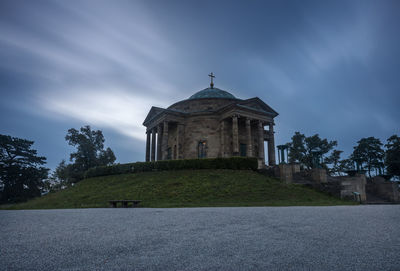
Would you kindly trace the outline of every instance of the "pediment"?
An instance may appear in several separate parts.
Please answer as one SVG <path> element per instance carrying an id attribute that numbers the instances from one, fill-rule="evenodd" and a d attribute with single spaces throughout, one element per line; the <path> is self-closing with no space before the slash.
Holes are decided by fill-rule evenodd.
<path id="1" fill-rule="evenodd" d="M 244 100 L 239 103 L 236 104 L 239 106 L 243 106 L 247 108 L 271 114 L 273 114 L 275 118 L 279 114 L 268 105 L 260 99 L 257 97 L 249 99 L 245 100 Z"/>
<path id="2" fill-rule="evenodd" d="M 144 126 L 153 119 L 160 114 L 166 110 L 162 108 L 156 107 L 153 106 L 150 110 L 145 119 L 143 123 Z"/>

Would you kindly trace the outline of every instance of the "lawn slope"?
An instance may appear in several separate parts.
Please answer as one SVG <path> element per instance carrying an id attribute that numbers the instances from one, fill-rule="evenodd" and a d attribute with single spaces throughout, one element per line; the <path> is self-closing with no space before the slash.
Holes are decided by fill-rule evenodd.
<path id="1" fill-rule="evenodd" d="M 180 170 L 176 171 L 148 172 L 91 178 L 84 180 L 72 187 L 64 190 L 48 194 L 40 198 L 34 199 L 24 203 L 8 206 L 9 209 L 36 209 L 59 208 L 79 208 L 108 207 L 108 200 L 119 199 L 142 199 L 141 207 L 189 207 L 212 206 L 285 206 L 308 205 L 340 205 L 353 203 L 335 198 L 300 185 L 292 184 L 287 185 L 273 178 L 269 178 L 254 171 L 238 170 Z"/>

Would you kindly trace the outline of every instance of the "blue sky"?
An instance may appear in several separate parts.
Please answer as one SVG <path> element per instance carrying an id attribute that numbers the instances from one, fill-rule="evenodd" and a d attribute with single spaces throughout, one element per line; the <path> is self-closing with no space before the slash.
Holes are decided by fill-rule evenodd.
<path id="1" fill-rule="evenodd" d="M 15 1 L 1 0 L 0 6 L 0 133 L 33 140 L 40 155 L 48 157 L 48 166 L 53 168 L 63 159 L 68 159 L 72 150 L 64 139 L 67 130 L 89 124 L 93 128 L 102 130 L 106 139 L 106 146 L 112 147 L 120 163 L 144 160 L 145 128 L 141 125 L 151 106 L 167 107 L 177 101 L 185 99 L 209 85 L 208 73 L 212 72 L 216 75 L 215 86 L 228 91 L 241 99 L 259 97 L 280 113 L 276 120 L 276 144 L 287 143 L 296 130 L 309 136 L 318 133 L 325 138 L 338 141 L 338 148 L 348 155 L 358 140 L 363 137 L 375 136 L 384 141 L 393 134 L 400 134 L 400 32 L 400 1 L 394 1 L 115 1 Z"/>

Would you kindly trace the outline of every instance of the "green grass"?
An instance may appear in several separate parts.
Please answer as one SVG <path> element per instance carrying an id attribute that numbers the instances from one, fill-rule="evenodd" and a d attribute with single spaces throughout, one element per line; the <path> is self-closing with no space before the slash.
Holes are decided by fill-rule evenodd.
<path id="1" fill-rule="evenodd" d="M 142 200 L 141 207 L 194 207 L 217 206 L 304 206 L 345 205 L 354 204 L 353 202 L 345 201 L 336 198 L 303 186 L 294 184 L 285 184 L 276 179 L 270 178 L 253 171 L 239 170 L 181 170 L 175 171 L 149 172 L 99 177 L 84 180 L 72 187 L 64 190 L 48 194 L 42 197 L 33 199 L 27 202 L 13 205 L 0 206 L 3 209 L 38 209 L 61 208 L 81 208 L 108 207 L 108 200 L 123 199 L 135 199 Z"/>

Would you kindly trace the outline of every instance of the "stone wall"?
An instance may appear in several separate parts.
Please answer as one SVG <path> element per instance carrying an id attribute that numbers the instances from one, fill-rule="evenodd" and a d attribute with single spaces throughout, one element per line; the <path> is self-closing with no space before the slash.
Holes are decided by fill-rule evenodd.
<path id="1" fill-rule="evenodd" d="M 181 158 L 188 159 L 198 158 L 198 145 L 199 141 L 206 141 L 207 145 L 207 158 L 224 157 L 231 157 L 233 153 L 232 120 L 230 119 L 225 119 L 223 127 L 224 143 L 225 144 L 221 145 L 221 123 L 219 117 L 210 115 L 204 116 L 199 115 L 186 118 L 184 129 L 183 138 L 184 138 L 182 150 L 183 154 Z M 239 153 L 240 151 L 240 144 L 247 144 L 247 134 L 245 120 L 244 118 L 239 118 L 238 125 Z M 251 127 L 252 139 L 252 149 L 253 157 L 257 157 L 258 155 L 259 146 L 257 128 L 255 123 L 252 123 Z M 172 123 L 169 127 L 169 136 L 168 145 L 173 151 L 175 146 L 177 143 L 177 125 Z"/>
<path id="2" fill-rule="evenodd" d="M 171 148 L 171 159 L 175 159 L 175 152 L 174 152 L 177 147 L 176 148 L 177 140 L 177 125 L 174 123 L 169 123 L 168 130 L 168 147 Z"/>
<path id="3" fill-rule="evenodd" d="M 185 124 L 184 141 L 184 152 L 183 159 L 194 159 L 198 158 L 198 144 L 201 140 L 206 142 L 206 152 L 208 158 L 214 158 L 219 157 L 220 149 L 220 124 L 218 116 L 194 116 L 189 118 L 188 118 Z"/>
<path id="4" fill-rule="evenodd" d="M 341 198 L 354 199 L 354 192 L 360 193 L 360 198 L 362 202 L 366 202 L 366 178 L 364 174 L 359 174 L 353 177 L 346 176 L 342 177 L 332 177 L 328 176 L 325 169 L 316 169 L 300 171 L 299 165 L 287 164 L 281 164 L 274 169 L 275 177 L 279 178 L 286 183 L 294 182 L 295 183 L 307 185 L 313 187 L 318 190 L 322 191 Z"/>
<path id="5" fill-rule="evenodd" d="M 290 164 L 293 172 L 295 175 L 295 173 L 299 173 L 300 171 L 300 164 L 294 163 L 296 164 Z"/>
<path id="6" fill-rule="evenodd" d="M 340 181 L 341 185 L 341 189 L 340 196 L 342 198 L 354 198 L 354 193 L 352 192 L 358 192 L 360 195 L 362 203 L 366 201 L 366 178 L 364 174 L 355 174 L 357 175 L 352 177 L 348 176 L 342 177 L 338 177 Z"/>
<path id="7" fill-rule="evenodd" d="M 374 194 L 384 199 L 388 200 L 392 202 L 398 202 L 400 201 L 399 192 L 399 188 L 398 183 L 391 182 L 387 181 L 382 177 L 378 176 L 375 176 L 368 184 L 369 190 Z"/>
<path id="8" fill-rule="evenodd" d="M 292 183 L 293 181 L 293 169 L 291 165 L 289 164 L 280 164 L 279 167 L 279 178 L 286 183 Z"/>
<path id="9" fill-rule="evenodd" d="M 253 150 L 253 156 L 255 157 L 259 157 L 259 144 L 258 129 L 257 125 L 252 124 L 251 129 L 252 144 Z"/>
<path id="10" fill-rule="evenodd" d="M 232 145 L 233 141 L 232 134 L 232 120 L 230 120 L 226 119 L 225 121 L 224 119 L 224 133 L 223 131 L 224 139 L 224 144 L 223 157 L 228 157 L 232 156 Z M 221 155 L 222 157 L 222 154 Z"/>
<path id="11" fill-rule="evenodd" d="M 327 173 L 325 169 L 316 168 L 311 170 L 311 180 L 318 184 L 322 183 L 326 183 L 327 181 Z"/>

